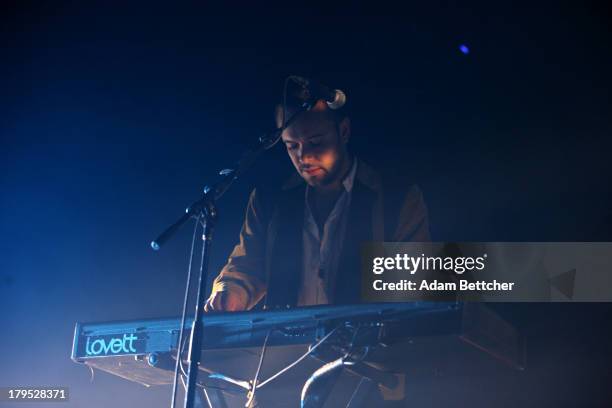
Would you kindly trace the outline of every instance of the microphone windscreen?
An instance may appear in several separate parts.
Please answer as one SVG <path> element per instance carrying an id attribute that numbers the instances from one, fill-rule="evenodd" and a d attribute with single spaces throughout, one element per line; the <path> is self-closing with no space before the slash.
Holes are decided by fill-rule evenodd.
<path id="1" fill-rule="evenodd" d="M 336 110 L 342 108 L 346 103 L 346 96 L 344 92 L 340 90 L 336 89 L 337 90 L 334 90 L 335 95 L 334 96 L 334 100 L 330 102 L 327 102 L 328 107 L 331 109 Z"/>

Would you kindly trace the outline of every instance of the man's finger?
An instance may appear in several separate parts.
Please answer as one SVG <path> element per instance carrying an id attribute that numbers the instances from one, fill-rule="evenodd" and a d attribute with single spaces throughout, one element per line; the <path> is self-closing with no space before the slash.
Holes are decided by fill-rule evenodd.
<path id="1" fill-rule="evenodd" d="M 204 310 L 205 312 L 209 312 L 213 311 L 212 304 L 212 297 L 211 297 L 209 298 L 208 298 L 204 305 Z"/>
<path id="2" fill-rule="evenodd" d="M 207 312 L 217 311 L 222 310 L 222 305 L 220 304 L 221 300 L 220 296 L 220 292 L 214 292 L 208 299 L 206 303 L 205 302 L 204 310 Z"/>

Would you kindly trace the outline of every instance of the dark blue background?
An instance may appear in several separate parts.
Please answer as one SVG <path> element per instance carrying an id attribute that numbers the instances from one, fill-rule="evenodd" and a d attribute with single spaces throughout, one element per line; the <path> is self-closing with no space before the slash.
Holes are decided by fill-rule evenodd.
<path id="1" fill-rule="evenodd" d="M 272 107 L 280 98 L 283 78 L 291 73 L 311 76 L 348 93 L 356 153 L 377 166 L 399 168 L 422 187 L 429 207 L 434 240 L 493 241 L 611 241 L 610 153 L 612 146 L 609 11 L 599 4 L 520 3 L 507 1 L 465 3 L 419 2 L 403 7 L 354 3 L 293 5 L 235 4 L 223 9 L 200 3 L 176 5 L 13 2 L 2 4 L 0 83 L 0 325 L 0 385 L 55 384 L 71 386 L 74 406 L 130 406 L 137 400 L 152 406 L 165 406 L 169 398 L 168 388 L 150 390 L 101 373 L 90 385 L 87 370 L 69 361 L 73 323 L 177 315 L 180 309 L 190 232 L 186 229 L 160 253 L 152 253 L 147 243 L 189 204 L 219 169 L 232 165 L 246 145 L 273 126 Z M 235 241 L 250 186 L 291 170 L 280 145 L 223 198 L 212 263 L 213 271 L 219 270 Z M 578 307 L 549 308 L 561 349 L 571 353 L 574 343 L 609 354 L 600 331 L 605 324 L 604 305 Z M 558 389 L 574 379 L 575 373 L 550 369 L 559 379 L 544 387 L 539 402 L 575 402 L 600 397 L 600 388 Z M 597 386 L 597 352 L 582 361 Z M 522 316 L 531 314 L 520 308 L 506 313 Z M 467 56 L 458 49 L 464 43 L 471 49 Z M 547 344 L 539 322 L 540 343 Z"/>

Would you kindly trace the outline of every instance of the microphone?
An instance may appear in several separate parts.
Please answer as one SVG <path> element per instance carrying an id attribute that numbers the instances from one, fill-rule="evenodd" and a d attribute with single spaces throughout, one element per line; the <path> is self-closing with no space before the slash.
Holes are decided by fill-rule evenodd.
<path id="1" fill-rule="evenodd" d="M 335 110 L 342 108 L 345 104 L 347 99 L 345 93 L 338 89 L 332 89 L 318 82 L 299 76 L 292 75 L 288 77 L 301 88 L 297 94 L 296 97 L 306 105 L 310 109 L 317 100 L 324 100 L 329 108 Z"/>

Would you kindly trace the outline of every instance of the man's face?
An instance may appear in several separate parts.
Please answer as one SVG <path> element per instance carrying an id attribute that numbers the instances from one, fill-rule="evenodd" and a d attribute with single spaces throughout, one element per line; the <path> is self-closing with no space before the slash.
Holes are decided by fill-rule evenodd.
<path id="1" fill-rule="evenodd" d="M 346 145 L 350 131 L 348 118 L 338 124 L 331 117 L 320 112 L 305 112 L 288 128 L 281 135 L 292 163 L 300 175 L 309 185 L 314 187 L 330 185 L 342 176 L 342 166 L 346 163 L 347 157 Z"/>

